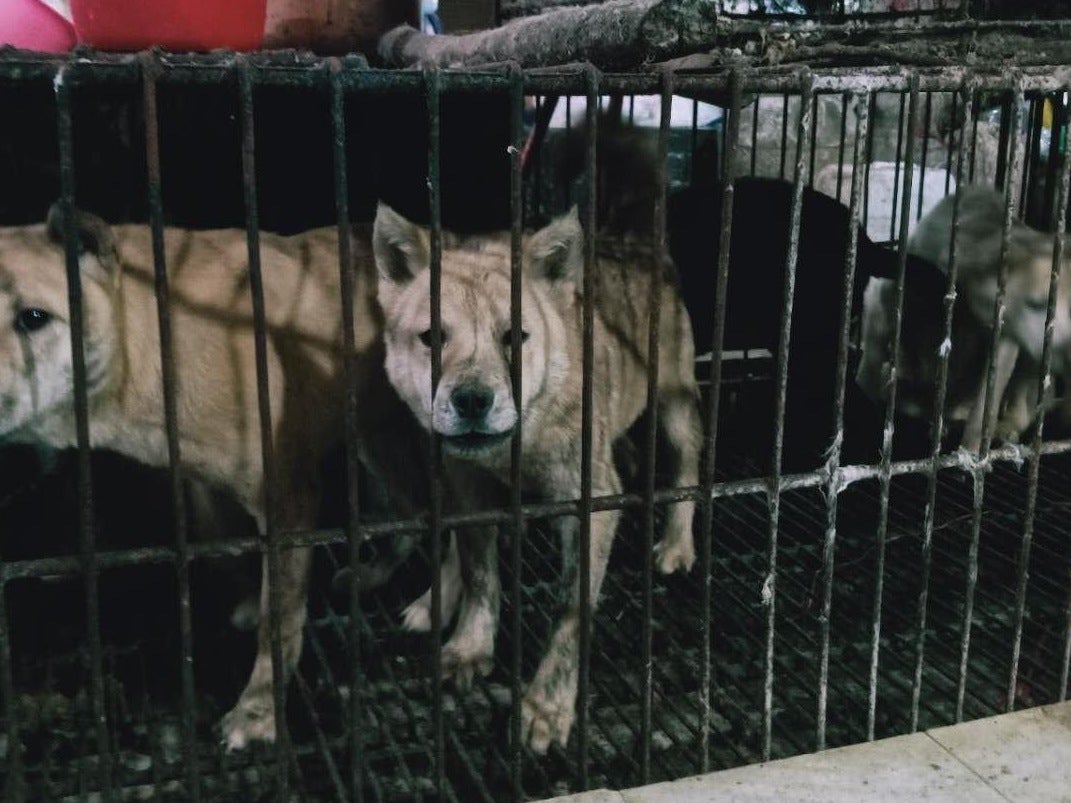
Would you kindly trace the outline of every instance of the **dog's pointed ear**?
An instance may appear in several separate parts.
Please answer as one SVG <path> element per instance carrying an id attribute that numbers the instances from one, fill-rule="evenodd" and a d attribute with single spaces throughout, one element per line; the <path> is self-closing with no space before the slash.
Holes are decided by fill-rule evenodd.
<path id="1" fill-rule="evenodd" d="M 377 207 L 373 230 L 373 248 L 381 289 L 388 285 L 404 286 L 429 266 L 429 240 L 427 232 L 420 226 L 408 220 L 381 201 Z"/>
<path id="2" fill-rule="evenodd" d="M 584 234 L 580 221 L 577 207 L 573 206 L 566 214 L 554 220 L 531 236 L 527 245 L 528 269 L 533 278 L 551 282 L 568 282 L 579 283 L 583 272 L 583 246 Z"/>
<path id="3" fill-rule="evenodd" d="M 109 225 L 100 217 L 74 208 L 72 214 L 80 255 L 91 254 L 97 257 L 103 267 L 107 268 L 114 264 L 114 259 L 117 250 L 114 235 Z M 51 241 L 62 248 L 66 242 L 66 232 L 62 205 L 58 201 L 50 207 L 46 222 L 47 231 Z"/>

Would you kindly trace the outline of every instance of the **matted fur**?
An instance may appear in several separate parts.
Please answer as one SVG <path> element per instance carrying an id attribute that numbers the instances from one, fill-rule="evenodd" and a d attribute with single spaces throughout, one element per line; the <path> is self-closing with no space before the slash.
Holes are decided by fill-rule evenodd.
<path id="1" fill-rule="evenodd" d="M 445 240 L 441 263 L 442 373 L 436 392 L 432 395 L 428 232 L 381 205 L 375 222 L 374 247 L 379 273 L 379 298 L 385 314 L 386 369 L 391 383 L 422 425 L 442 436 L 447 476 L 503 503 L 509 478 L 512 433 L 519 425 L 522 439 L 521 481 L 528 496 L 553 500 L 579 499 L 581 488 L 582 332 L 582 231 L 575 210 L 524 239 L 521 313 L 523 330 L 521 399 L 514 400 L 510 375 L 510 251 L 507 235 Z M 595 263 L 593 396 L 592 493 L 597 496 L 621 493 L 622 485 L 613 463 L 611 445 L 636 421 L 646 406 L 649 314 L 653 298 L 661 305 L 658 418 L 673 452 L 669 485 L 691 486 L 697 483 L 700 428 L 691 326 L 676 289 L 672 267 L 665 252 L 618 240 Z M 494 531 L 462 531 L 443 568 L 444 618 L 448 619 L 456 602 L 458 624 L 443 650 L 444 672 L 467 684 L 475 673 L 489 672 L 500 599 Z M 575 716 L 581 590 L 574 563 L 568 567 L 571 599 L 525 696 L 522 709 L 524 738 L 537 751 L 545 751 L 552 740 L 565 744 Z M 693 503 L 671 506 L 656 558 L 663 572 L 690 568 L 695 556 L 692 538 Z M 591 584 L 587 592 L 594 607 L 603 579 L 620 511 L 608 510 L 592 515 L 590 547 Z M 579 523 L 574 516 L 554 520 L 571 562 Z M 406 612 L 409 626 L 427 628 L 427 594 Z M 466 397 L 457 394 L 479 394 L 484 411 L 478 421 L 463 412 Z"/>

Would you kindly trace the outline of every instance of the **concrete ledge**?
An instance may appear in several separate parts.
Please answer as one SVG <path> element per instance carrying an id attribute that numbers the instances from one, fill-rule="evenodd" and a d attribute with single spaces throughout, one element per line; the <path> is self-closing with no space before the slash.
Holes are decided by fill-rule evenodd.
<path id="1" fill-rule="evenodd" d="M 733 769 L 672 782 L 616 792 L 601 790 L 555 799 L 555 803 L 706 803 L 717 800 L 782 803 L 789 801 L 967 801 L 971 803 L 1047 801 L 1071 803 L 1071 703 L 1062 703 L 894 738 Z"/>

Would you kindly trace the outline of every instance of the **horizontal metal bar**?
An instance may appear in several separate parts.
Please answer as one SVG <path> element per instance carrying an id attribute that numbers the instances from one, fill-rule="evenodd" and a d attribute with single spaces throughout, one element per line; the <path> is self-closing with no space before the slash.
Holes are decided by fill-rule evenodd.
<path id="1" fill-rule="evenodd" d="M 139 55 L 79 51 L 69 57 L 0 48 L 0 81 L 53 80 L 60 68 L 65 69 L 64 80 L 71 85 L 128 83 L 135 84 L 140 80 Z M 330 69 L 331 60 L 284 51 L 248 56 L 249 73 L 255 84 L 324 88 L 324 73 Z M 835 93 L 860 89 L 907 92 L 910 81 L 909 72 L 895 66 L 813 69 L 814 92 Z M 239 60 L 237 54 L 158 54 L 161 83 L 217 83 L 237 74 Z M 340 79 L 345 89 L 368 92 L 411 93 L 423 90 L 423 75 L 417 71 L 371 69 L 359 55 L 342 58 Z M 999 66 L 959 66 L 918 69 L 920 91 L 956 91 L 968 75 L 979 90 L 1009 88 L 1011 79 Z M 524 89 L 527 94 L 583 95 L 586 87 L 582 65 L 568 65 L 557 69 L 524 72 Z M 511 78 L 507 70 L 441 70 L 442 92 L 509 91 Z M 799 67 L 741 68 L 742 91 L 799 93 Z M 601 94 L 659 94 L 660 72 L 648 71 L 632 73 L 606 73 L 599 76 Z M 1071 65 L 1045 65 L 1020 68 L 1022 90 L 1056 93 L 1071 82 Z M 729 92 L 729 72 L 674 72 L 675 94 L 686 95 L 701 92 Z"/>
<path id="2" fill-rule="evenodd" d="M 3 582 L 32 577 L 74 575 L 82 570 L 77 557 L 66 556 L 17 561 L 2 564 Z M 937 470 L 960 468 L 964 470 L 980 469 L 1002 463 L 1019 464 L 1036 456 L 1031 447 L 1009 445 L 993 449 L 980 462 L 961 452 L 942 455 L 936 462 Z M 167 563 L 176 560 L 173 547 L 155 547 L 97 552 L 98 563 L 101 570 L 147 563 Z M 264 543 L 257 537 L 189 544 L 189 559 L 237 556 L 264 551 Z M 348 540 L 345 528 L 329 528 L 277 534 L 279 547 L 285 549 L 341 544 Z M 444 531 L 454 527 L 509 524 L 514 520 L 511 507 L 464 514 L 443 515 L 441 525 Z M 427 531 L 427 518 L 418 517 L 361 525 L 361 538 L 379 538 Z M 719 482 L 710 493 L 713 499 L 769 493 L 769 478 L 761 477 Z M 524 505 L 521 513 L 527 521 L 579 514 L 580 499 Z M 821 487 L 829 484 L 829 474 L 824 470 L 783 475 L 780 484 L 781 492 Z M 641 507 L 645 501 L 640 493 L 592 496 L 591 507 L 593 512 Z M 855 482 L 880 479 L 884 468 L 879 465 L 846 465 L 839 469 L 840 479 L 836 486 L 840 490 Z M 655 493 L 655 502 L 659 505 L 688 501 L 702 501 L 706 490 L 699 486 L 661 490 Z M 915 474 L 928 475 L 934 463 L 928 458 L 893 462 L 890 468 L 891 476 Z M 1071 439 L 1043 442 L 1040 456 L 1071 453 Z"/>

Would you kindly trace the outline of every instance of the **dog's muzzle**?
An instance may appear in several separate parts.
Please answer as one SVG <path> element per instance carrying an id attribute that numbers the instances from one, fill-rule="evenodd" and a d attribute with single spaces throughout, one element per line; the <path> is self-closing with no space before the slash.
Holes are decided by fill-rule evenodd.
<path id="1" fill-rule="evenodd" d="M 443 448 L 454 455 L 472 457 L 485 453 L 510 439 L 513 428 L 495 432 L 488 430 L 487 419 L 495 404 L 495 391 L 480 384 L 467 384 L 455 388 L 451 394 L 450 401 L 457 424 L 453 433 L 443 433 Z"/>

